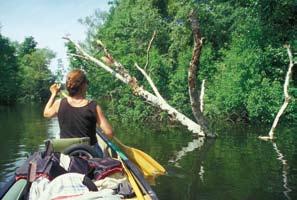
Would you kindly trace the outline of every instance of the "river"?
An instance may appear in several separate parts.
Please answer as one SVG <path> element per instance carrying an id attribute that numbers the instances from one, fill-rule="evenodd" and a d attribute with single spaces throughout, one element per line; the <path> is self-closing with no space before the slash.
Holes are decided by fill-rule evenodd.
<path id="1" fill-rule="evenodd" d="M 213 129 L 219 136 L 216 140 L 199 138 L 195 139 L 181 127 L 164 127 L 150 124 L 139 126 L 135 124 L 124 124 L 112 122 L 118 138 L 125 144 L 142 150 L 149 154 L 161 163 L 169 171 L 166 175 L 158 178 L 154 189 L 161 200 L 183 200 L 200 199 L 215 200 L 220 199 L 237 200 L 262 200 L 297 199 L 297 136 L 296 131 L 297 125 L 277 128 L 277 140 L 273 143 L 259 140 L 256 136 L 265 134 L 269 131 L 269 127 L 262 127 L 243 125 L 233 125 L 222 123 L 213 125 Z M 44 139 L 58 137 L 59 129 L 57 119 L 46 120 L 42 116 L 42 106 L 36 105 L 19 105 L 12 107 L 0 107 L 0 131 L 1 135 L 0 146 L 0 187 L 2 187 L 16 169 L 26 158 L 33 151 L 44 148 Z"/>

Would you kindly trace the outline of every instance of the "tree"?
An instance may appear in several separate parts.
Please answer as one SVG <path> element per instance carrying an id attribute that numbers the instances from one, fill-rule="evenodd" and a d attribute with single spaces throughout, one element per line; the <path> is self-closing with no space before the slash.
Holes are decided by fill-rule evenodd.
<path id="1" fill-rule="evenodd" d="M 199 18 L 201 33 L 203 37 L 203 51 L 200 51 L 199 68 L 199 75 L 191 79 L 193 84 L 197 86 L 193 91 L 199 91 L 202 80 L 206 80 L 204 114 L 210 118 L 249 122 L 271 122 L 280 105 L 279 99 L 282 95 L 282 87 L 286 70 L 287 57 L 283 50 L 283 43 L 291 44 L 293 51 L 297 46 L 297 27 L 295 15 L 296 6 L 293 0 L 283 0 L 278 4 L 274 1 L 262 1 L 256 0 L 242 1 L 228 0 L 210 1 L 199 1 L 173 0 L 169 1 L 155 0 L 119 0 L 111 2 L 112 6 L 109 14 L 97 12 L 94 16 L 88 18 L 84 21 L 89 27 L 89 33 L 86 42 L 78 44 L 97 60 L 104 54 L 102 47 L 95 42 L 100 39 L 114 59 L 121 62 L 130 75 L 138 80 L 138 84 L 143 86 L 149 93 L 154 93 L 144 75 L 135 67 L 134 62 L 138 63 L 152 80 L 162 97 L 167 100 L 170 105 L 191 118 L 195 118 L 191 111 L 191 99 L 188 94 L 187 79 L 189 64 L 193 54 L 193 46 L 198 43 L 192 36 L 192 28 L 188 18 L 191 8 L 197 13 L 194 17 Z M 90 93 L 93 97 L 110 99 L 107 109 L 122 120 L 147 120 L 151 119 L 164 120 L 167 114 L 159 109 L 146 106 L 144 102 L 130 94 L 130 88 L 116 80 L 111 80 L 109 74 L 84 61 L 79 61 L 83 63 L 76 66 L 86 70 L 91 80 Z M 294 100 L 287 110 L 285 118 L 292 120 L 297 119 L 297 104 Z M 156 36 L 150 48 L 149 58 L 146 50 L 151 36 L 156 30 Z M 297 95 L 297 90 L 292 87 L 290 93 L 293 97 Z M 296 83 L 296 73 L 293 72 L 293 85 Z M 76 61 L 80 60 L 76 57 Z"/>
<path id="2" fill-rule="evenodd" d="M 24 42 L 20 44 L 19 49 L 19 56 L 18 58 L 20 66 L 19 75 L 21 78 L 20 91 L 19 100 L 24 101 L 41 101 L 47 99 L 49 95 L 48 86 L 49 88 L 50 83 L 54 82 L 54 76 L 49 69 L 50 61 L 56 56 L 51 50 L 47 49 L 40 49 L 36 48 L 37 43 L 33 37 L 27 37 Z"/>
<path id="3" fill-rule="evenodd" d="M 106 56 L 101 59 L 108 64 L 107 65 L 85 52 L 80 46 L 80 45 L 71 40 L 68 36 L 64 38 L 73 44 L 74 44 L 77 50 L 78 54 L 71 55 L 81 58 L 84 58 L 85 60 L 90 61 L 104 69 L 108 72 L 112 74 L 119 80 L 128 85 L 132 90 L 135 95 L 143 97 L 146 101 L 156 106 L 162 110 L 167 112 L 170 115 L 176 120 L 177 120 L 187 127 L 190 131 L 200 136 L 206 136 L 206 132 L 201 126 L 190 119 L 183 114 L 178 111 L 167 103 L 165 99 L 161 96 L 158 90 L 151 79 L 143 69 L 139 67 L 137 63 L 135 65 L 137 69 L 141 72 L 148 82 L 153 90 L 154 94 L 151 93 L 143 88 L 143 86 L 139 85 L 136 77 L 130 75 L 129 73 L 122 65 L 112 58 L 111 54 L 108 53 L 103 44 L 99 41 L 100 44 L 104 49 Z M 212 137 L 215 135 L 209 134 L 208 137 Z M 107 66 L 109 65 L 113 65 L 113 67 Z"/>
<path id="4" fill-rule="evenodd" d="M 24 41 L 20 46 L 18 52 L 20 57 L 22 57 L 28 54 L 29 54 L 33 53 L 36 49 L 37 43 L 33 37 L 31 35 L 30 37 L 26 37 L 24 40 Z"/>
<path id="5" fill-rule="evenodd" d="M 18 73 L 19 67 L 17 61 L 15 48 L 14 48 L 9 40 L 0 34 L 0 61 L 1 59 L 0 66 L 0 86 L 1 84 L 0 91 L 0 104 L 9 104 L 15 102 L 18 90 L 19 79 L 18 78 Z"/>

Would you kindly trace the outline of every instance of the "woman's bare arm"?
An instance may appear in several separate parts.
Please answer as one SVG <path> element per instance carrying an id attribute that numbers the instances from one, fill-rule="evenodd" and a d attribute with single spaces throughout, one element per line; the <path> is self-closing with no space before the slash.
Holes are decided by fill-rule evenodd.
<path id="1" fill-rule="evenodd" d="M 60 86 L 58 84 L 54 84 L 50 87 L 51 95 L 51 96 L 46 105 L 43 113 L 44 117 L 49 118 L 56 116 L 57 114 L 60 103 L 60 100 L 55 100 L 56 97 L 60 89 Z"/>

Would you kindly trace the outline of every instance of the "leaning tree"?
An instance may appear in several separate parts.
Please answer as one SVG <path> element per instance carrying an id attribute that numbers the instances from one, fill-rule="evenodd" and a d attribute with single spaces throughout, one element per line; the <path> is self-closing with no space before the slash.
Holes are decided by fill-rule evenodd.
<path id="1" fill-rule="evenodd" d="M 71 56 L 88 61 L 105 70 L 111 74 L 117 79 L 126 84 L 131 88 L 134 95 L 142 97 L 147 102 L 167 112 L 173 119 L 178 121 L 185 126 L 193 133 L 203 137 L 214 137 L 215 135 L 208 130 L 207 122 L 202 113 L 203 108 L 204 80 L 200 91 L 198 90 L 197 83 L 197 77 L 199 70 L 199 61 L 201 53 L 203 41 L 197 16 L 194 11 L 191 11 L 189 15 L 194 42 L 192 56 L 188 70 L 188 87 L 192 111 L 196 121 L 194 121 L 170 105 L 168 103 L 162 96 L 150 76 L 145 71 L 146 67 L 149 63 L 149 55 L 151 46 L 156 36 L 156 32 L 154 32 L 151 39 L 148 44 L 147 50 L 146 63 L 144 67 L 140 67 L 136 62 L 134 65 L 142 74 L 148 82 L 154 92 L 152 93 L 145 89 L 143 85 L 140 85 L 136 77 L 131 75 L 125 67 L 111 55 L 111 54 L 101 40 L 96 40 L 97 45 L 103 50 L 104 56 L 97 58 L 91 55 L 78 43 L 74 41 L 68 36 L 62 37 L 74 46 L 77 53 L 69 53 L 69 56 Z"/>

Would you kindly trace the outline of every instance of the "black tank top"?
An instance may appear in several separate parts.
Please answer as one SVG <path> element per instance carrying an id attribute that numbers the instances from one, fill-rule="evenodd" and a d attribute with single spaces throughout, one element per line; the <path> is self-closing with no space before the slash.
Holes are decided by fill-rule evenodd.
<path id="1" fill-rule="evenodd" d="M 82 107 L 74 107 L 69 104 L 66 98 L 62 98 L 58 112 L 58 118 L 60 129 L 60 137 L 63 138 L 86 137 L 90 137 L 90 144 L 93 145 L 97 143 L 96 132 L 96 124 L 97 120 L 96 115 L 96 102 L 94 101 L 89 102 L 88 104 Z"/>

